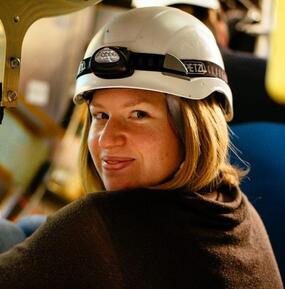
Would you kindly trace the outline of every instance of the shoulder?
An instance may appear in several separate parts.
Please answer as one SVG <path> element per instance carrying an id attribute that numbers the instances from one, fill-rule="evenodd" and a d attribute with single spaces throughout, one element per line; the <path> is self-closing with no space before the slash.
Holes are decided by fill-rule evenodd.
<path id="1" fill-rule="evenodd" d="M 62 225 L 67 225 L 67 224 L 76 220 L 76 224 L 77 223 L 86 219 L 90 220 L 92 218 L 93 220 L 100 215 L 108 213 L 108 211 L 112 212 L 116 207 L 132 207 L 137 205 L 142 206 L 147 203 L 150 202 L 154 203 L 159 200 L 162 196 L 166 196 L 168 192 L 162 192 L 162 191 L 146 189 L 142 188 L 142 189 L 123 190 L 117 191 L 106 191 L 91 193 L 86 194 L 85 196 L 77 200 L 72 202 L 61 209 L 48 218 L 49 220 L 53 220 L 53 222 L 62 223 Z"/>
<path id="2" fill-rule="evenodd" d="M 207 222 L 212 222 L 215 220 L 221 225 L 225 225 L 234 226 L 249 218 L 249 214 L 255 214 L 252 207 L 244 194 L 237 187 L 227 186 L 220 187 L 219 193 L 225 197 L 217 200 L 213 200 L 202 194 L 189 192 L 185 189 L 169 190 L 161 190 L 141 189 L 91 193 L 61 209 L 49 218 L 48 224 L 53 227 L 57 227 L 57 230 L 62 230 L 67 231 L 69 227 L 72 230 L 77 227 L 89 229 L 91 220 L 94 227 L 99 228 L 115 220 L 127 218 L 128 219 L 137 216 L 155 216 L 159 219 L 166 216 L 171 212 L 172 215 L 189 214 Z M 223 222 L 219 222 L 222 215 Z"/>

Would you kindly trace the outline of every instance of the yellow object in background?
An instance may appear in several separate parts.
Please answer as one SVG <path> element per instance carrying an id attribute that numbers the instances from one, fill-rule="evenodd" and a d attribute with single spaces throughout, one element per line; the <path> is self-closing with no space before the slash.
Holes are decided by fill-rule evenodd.
<path id="1" fill-rule="evenodd" d="M 270 96 L 277 102 L 285 105 L 285 42 L 285 0 L 274 0 L 275 7 L 274 8 L 275 12 L 274 16 L 276 17 L 273 28 L 271 33 L 270 44 L 270 51 L 267 70 L 266 81 L 266 87 Z"/>
<path id="2" fill-rule="evenodd" d="M 4 27 L 2 22 L 0 18 L 0 82 L 3 83 L 4 79 L 4 70 L 5 66 L 6 48 L 6 36 Z"/>

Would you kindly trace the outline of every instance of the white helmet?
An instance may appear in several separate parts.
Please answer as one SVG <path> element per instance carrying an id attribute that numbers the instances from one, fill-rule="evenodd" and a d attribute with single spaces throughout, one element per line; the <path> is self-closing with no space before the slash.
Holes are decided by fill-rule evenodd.
<path id="1" fill-rule="evenodd" d="M 233 115 L 232 100 L 232 94 L 228 85 L 222 57 L 214 37 L 209 29 L 199 20 L 187 13 L 175 8 L 167 7 L 148 7 L 133 9 L 120 15 L 101 29 L 91 41 L 79 68 L 76 84 L 74 102 L 79 103 L 84 102 L 84 96 L 94 90 L 106 88 L 129 88 L 149 90 L 170 94 L 185 98 L 198 100 L 205 98 L 214 92 L 218 92 L 225 96 L 225 105 L 226 119 L 231 120 Z"/>
<path id="2" fill-rule="evenodd" d="M 219 9 L 220 5 L 219 0 L 133 0 L 132 2 L 132 6 L 138 8 L 142 7 L 161 6 L 168 6 L 172 5 L 179 4 L 193 5 L 210 9 Z"/>

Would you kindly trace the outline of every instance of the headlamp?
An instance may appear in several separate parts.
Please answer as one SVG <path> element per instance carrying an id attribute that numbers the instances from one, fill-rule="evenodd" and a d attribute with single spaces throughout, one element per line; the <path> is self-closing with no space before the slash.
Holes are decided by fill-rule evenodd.
<path id="1" fill-rule="evenodd" d="M 193 59 L 179 59 L 172 55 L 168 54 L 164 55 L 147 53 L 141 53 L 133 52 L 124 47 L 102 47 L 96 51 L 91 57 L 82 60 L 77 77 L 78 78 L 85 74 L 94 73 L 98 78 L 111 79 L 122 78 L 130 76 L 134 73 L 135 70 L 156 71 L 176 77 L 181 77 L 188 80 L 197 77 L 210 77 L 219 78 L 227 82 L 227 77 L 225 72 L 221 67 L 214 63 L 209 61 L 204 61 Z"/>

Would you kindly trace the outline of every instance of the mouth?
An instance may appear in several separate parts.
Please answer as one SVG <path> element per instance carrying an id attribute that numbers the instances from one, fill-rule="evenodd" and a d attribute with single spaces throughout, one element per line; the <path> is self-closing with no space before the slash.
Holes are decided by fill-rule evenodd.
<path id="1" fill-rule="evenodd" d="M 127 167 L 132 164 L 135 159 L 131 158 L 121 157 L 107 157 L 102 159 L 102 168 L 108 171 L 118 171 L 123 169 Z"/>

